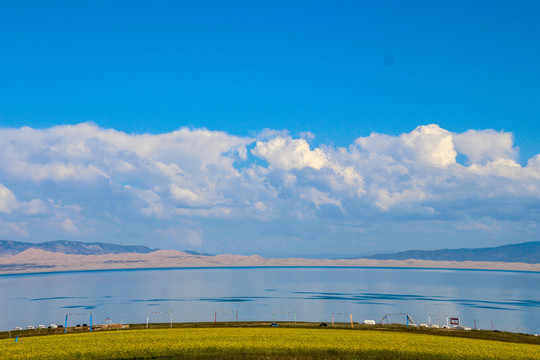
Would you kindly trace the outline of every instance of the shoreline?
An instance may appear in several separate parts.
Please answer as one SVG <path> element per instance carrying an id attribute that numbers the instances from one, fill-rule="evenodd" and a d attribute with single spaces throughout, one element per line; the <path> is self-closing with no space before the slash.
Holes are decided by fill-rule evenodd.
<path id="1" fill-rule="evenodd" d="M 0 276 L 6 275 L 59 273 L 93 271 L 136 270 L 157 270 L 217 268 L 362 268 L 384 268 L 403 269 L 499 271 L 528 272 L 535 273 L 540 272 L 540 264 L 493 262 L 463 261 L 438 261 L 409 259 L 405 260 L 342 259 L 267 258 L 256 255 L 247 256 L 230 254 L 212 256 L 192 255 L 187 253 L 171 250 L 161 250 L 145 254 L 134 253 L 96 255 L 79 255 L 56 253 L 35 249 L 30 249 L 15 255 L 0 256 Z"/>
<path id="2" fill-rule="evenodd" d="M 59 274 L 82 273 L 108 272 L 135 271 L 151 271 L 184 270 L 197 270 L 220 269 L 321 269 L 325 268 L 332 269 L 391 269 L 414 270 L 429 270 L 452 271 L 471 271 L 494 272 L 504 272 L 527 273 L 533 274 L 540 273 L 540 271 L 534 270 L 493 269 L 471 268 L 456 268 L 434 267 L 411 267 L 389 266 L 321 266 L 314 265 L 312 266 L 270 266 L 266 265 L 256 266 L 238 266 L 230 265 L 228 266 L 203 266 L 181 267 L 164 267 L 120 268 L 98 269 L 57 270 L 51 271 L 38 271 L 16 272 L 0 272 L 0 277 L 22 276 L 31 275 L 52 275 Z"/>

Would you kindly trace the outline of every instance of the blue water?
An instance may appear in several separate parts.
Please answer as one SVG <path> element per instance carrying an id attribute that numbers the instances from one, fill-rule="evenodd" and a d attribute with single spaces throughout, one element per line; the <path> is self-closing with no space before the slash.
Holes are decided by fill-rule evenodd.
<path id="1" fill-rule="evenodd" d="M 355 322 L 370 319 L 380 321 L 386 313 L 408 313 L 416 323 L 428 323 L 428 315 L 432 323 L 446 324 L 446 317 L 458 317 L 461 325 L 490 329 L 493 323 L 494 329 L 532 333 L 540 333 L 540 274 L 526 272 L 377 268 L 206 268 L 190 269 L 99 271 L 22 275 L 0 275 L 0 330 L 8 330 L 17 326 L 63 324 L 66 313 L 92 313 L 94 324 L 103 323 L 108 316 L 116 323 L 141 323 L 146 321 L 147 312 L 162 312 L 173 310 L 173 322 L 214 321 L 215 310 L 224 312 L 218 314 L 218 321 L 234 321 L 234 315 L 225 311 L 238 311 L 239 320 L 272 320 L 273 314 L 278 321 L 294 320 L 294 311 L 299 321 L 331 321 L 332 313 L 352 314 Z M 88 317 L 81 315 L 69 317 L 69 325 L 88 323 Z M 169 322 L 169 314 L 151 314 L 150 322 Z M 405 316 L 389 316 L 390 322 L 405 323 Z M 347 315 L 336 315 L 334 320 L 344 322 L 350 321 Z"/>

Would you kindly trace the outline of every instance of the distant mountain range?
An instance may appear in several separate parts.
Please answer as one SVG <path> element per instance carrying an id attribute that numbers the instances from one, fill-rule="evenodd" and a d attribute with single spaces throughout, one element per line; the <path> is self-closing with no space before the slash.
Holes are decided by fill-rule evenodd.
<path id="1" fill-rule="evenodd" d="M 402 252 L 387 254 L 378 254 L 367 256 L 363 256 L 360 258 L 383 260 L 400 260 L 411 259 L 441 261 L 477 261 L 500 262 L 518 262 L 535 264 L 540 263 L 540 241 L 533 241 L 524 243 L 485 248 L 477 248 L 447 249 L 430 251 L 418 250 L 411 250 Z"/>
<path id="2" fill-rule="evenodd" d="M 134 245 L 120 245 L 108 243 L 96 242 L 91 243 L 74 241 L 60 240 L 38 243 L 34 243 L 14 241 L 0 240 L 0 256 L 5 255 L 15 255 L 31 248 L 57 253 L 76 255 L 95 255 L 114 254 L 137 253 L 149 253 L 160 249 L 152 249 L 146 246 Z M 183 252 L 193 255 L 202 256 L 215 256 L 212 254 L 206 253 L 202 253 L 192 250 L 184 250 Z"/>
<path id="3" fill-rule="evenodd" d="M 496 262 L 517 262 L 533 264 L 540 264 L 540 241 L 486 248 L 478 248 L 448 249 L 428 251 L 420 250 L 411 250 L 402 252 L 379 254 L 355 257 L 354 259 L 399 260 L 415 259 L 420 260 L 443 261 L 473 261 Z M 93 255 L 139 253 L 148 253 L 158 250 L 138 245 L 121 245 L 97 242 L 91 243 L 61 240 L 38 243 L 0 240 L 0 256 L 15 255 L 29 249 L 38 249 L 56 253 L 76 255 Z M 184 250 L 185 253 L 198 256 L 214 256 L 213 254 L 203 253 L 192 250 Z"/>
<path id="4" fill-rule="evenodd" d="M 0 255 L 15 255 L 28 249 L 33 248 L 51 252 L 68 254 L 85 255 L 121 254 L 126 253 L 149 253 L 159 249 L 152 249 L 144 246 L 134 245 L 121 245 L 97 242 L 91 243 L 73 241 L 61 240 L 38 243 L 34 243 L 0 240 Z"/>

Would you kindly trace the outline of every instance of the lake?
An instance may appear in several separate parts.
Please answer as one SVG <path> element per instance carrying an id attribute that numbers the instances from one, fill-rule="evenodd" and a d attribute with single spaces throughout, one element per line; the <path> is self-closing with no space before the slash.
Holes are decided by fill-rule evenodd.
<path id="1" fill-rule="evenodd" d="M 238 311 L 239 321 L 256 320 L 293 321 L 295 311 L 298 321 L 331 322 L 333 312 L 336 321 L 348 323 L 351 312 L 355 323 L 368 319 L 379 321 L 387 314 L 409 314 L 417 324 L 430 322 L 444 326 L 447 317 L 458 318 L 462 326 L 494 329 L 532 333 L 540 333 L 540 274 L 529 272 L 388 268 L 200 268 L 196 269 L 164 269 L 97 271 L 0 276 L 0 330 L 10 330 L 16 326 L 64 324 L 65 313 L 92 313 L 94 324 L 104 323 L 107 317 L 115 323 L 144 323 L 148 311 L 157 313 L 172 310 L 174 322 L 214 321 L 215 311 L 219 311 L 217 321 L 235 321 L 235 315 L 226 311 Z M 68 325 L 88 323 L 88 317 L 83 315 L 69 317 Z M 169 314 L 150 314 L 150 322 L 169 322 Z M 390 322 L 405 323 L 405 315 L 389 315 Z"/>

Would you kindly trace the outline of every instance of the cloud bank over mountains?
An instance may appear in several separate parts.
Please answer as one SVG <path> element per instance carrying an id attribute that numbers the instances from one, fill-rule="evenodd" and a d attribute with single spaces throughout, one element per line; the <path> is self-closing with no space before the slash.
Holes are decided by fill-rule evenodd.
<path id="1" fill-rule="evenodd" d="M 189 246 L 213 252 L 260 253 L 264 255 L 284 255 L 329 252 L 340 254 L 415 248 L 474 247 L 534 240 L 540 235 L 540 153 L 521 165 L 512 134 L 488 129 L 453 133 L 434 124 L 420 126 L 410 132 L 395 136 L 376 133 L 358 138 L 346 148 L 327 145 L 311 146 L 309 133 L 293 136 L 286 132 L 264 131 L 252 137 L 233 136 L 224 132 L 184 128 L 165 134 L 129 134 L 111 129 L 103 129 L 89 122 L 72 126 L 57 126 L 44 129 L 0 128 L 0 237 L 41 241 L 60 239 L 104 241 L 144 244 L 155 247 L 184 249 Z"/>

